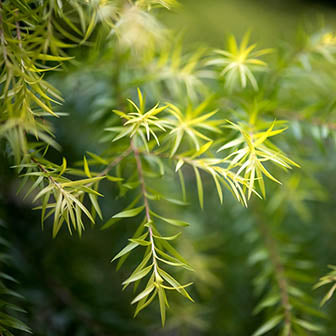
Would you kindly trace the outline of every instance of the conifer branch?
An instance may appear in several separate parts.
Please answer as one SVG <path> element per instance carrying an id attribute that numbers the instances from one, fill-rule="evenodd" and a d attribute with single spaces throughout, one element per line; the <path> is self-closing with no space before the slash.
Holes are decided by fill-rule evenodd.
<path id="1" fill-rule="evenodd" d="M 151 247 L 153 264 L 155 277 L 156 281 L 159 281 L 161 278 L 158 273 L 157 266 L 156 254 L 152 228 L 151 226 L 152 220 L 150 215 L 150 211 L 149 202 L 147 197 L 147 193 L 146 189 L 141 160 L 138 149 L 136 147 L 133 140 L 131 140 L 131 150 L 133 151 L 136 162 L 137 171 L 139 178 L 142 196 L 144 201 L 145 211 L 148 227 L 149 236 Z"/>
<path id="2" fill-rule="evenodd" d="M 97 216 L 104 218 L 98 201 L 100 182 L 105 178 L 117 183 L 120 198 L 124 196 L 128 205 L 105 223 L 104 229 L 124 218 L 140 219 L 135 232 L 126 245 L 112 260 L 119 259 L 119 268 L 134 249 L 144 248 L 143 259 L 123 284 L 144 287 L 134 298 L 135 316 L 158 296 L 163 325 L 168 304 L 166 292 L 175 291 L 192 301 L 185 287 L 164 270 L 168 267 L 193 269 L 171 244 L 181 232 L 170 234 L 168 226 L 181 227 L 190 225 L 184 221 L 156 213 L 155 201 L 162 201 L 186 206 L 184 168 L 193 171 L 201 209 L 204 202 L 204 175 L 210 176 L 215 192 L 223 204 L 223 190 L 229 190 L 245 207 L 251 197 L 266 198 L 267 181 L 290 183 L 281 173 L 300 166 L 288 156 L 304 160 L 306 143 L 291 142 L 285 131 L 284 120 L 274 120 L 275 116 L 283 114 L 289 121 L 301 121 L 308 116 L 306 125 L 313 132 L 335 136 L 335 124 L 332 120 L 335 108 L 333 64 L 336 58 L 336 34 L 323 32 L 310 36 L 304 34 L 304 45 L 284 55 L 280 52 L 276 62 L 266 58 L 273 49 L 259 49 L 246 34 L 240 43 L 233 35 L 229 37 L 226 49 L 215 49 L 211 55 L 206 48 L 199 48 L 194 52 L 186 51 L 181 39 L 169 38 L 151 10 L 155 8 L 172 8 L 178 1 L 171 0 L 88 1 L 47 0 L 0 0 L 0 92 L 0 138 L 9 157 L 13 156 L 23 183 L 31 181 L 25 197 L 33 193 L 41 211 L 42 224 L 48 218 L 53 218 L 53 237 L 66 225 L 70 233 L 75 229 L 80 235 L 85 227 L 82 216 L 94 223 Z M 275 314 L 258 329 L 254 336 L 260 336 L 275 328 L 283 328 L 283 336 L 307 335 L 322 328 L 303 319 L 302 315 L 320 315 L 314 308 L 305 306 L 307 291 L 300 297 L 296 283 L 307 279 L 306 269 L 300 272 L 301 264 L 291 257 L 275 227 L 267 227 L 266 216 L 284 204 L 286 196 L 275 193 L 271 195 L 272 205 L 260 215 L 259 234 L 251 228 L 260 253 L 253 260 L 262 264 L 259 287 L 264 296 L 257 310 Z M 44 116 L 60 117 L 54 106 L 62 102 L 62 97 L 44 74 L 57 72 L 63 62 L 73 60 L 65 50 L 77 47 L 87 50 L 91 56 L 78 60 L 98 66 L 92 71 L 86 71 L 85 84 L 89 89 L 76 91 L 76 100 L 84 97 L 96 107 L 93 127 L 110 132 L 101 139 L 108 145 L 105 158 L 88 152 L 92 159 L 82 161 L 83 169 L 68 168 L 65 157 L 60 165 L 50 162 L 40 153 L 49 145 L 59 149 L 52 126 Z M 299 189 L 298 174 L 294 170 L 292 186 L 287 189 L 301 211 L 305 200 L 317 200 L 318 193 L 306 180 Z M 153 180 L 168 184 L 172 164 L 179 175 L 183 199 L 162 192 Z M 334 267 L 332 272 L 321 279 L 318 285 L 332 285 L 323 302 L 329 300 L 336 290 Z M 74 86 L 73 81 L 62 78 L 66 90 Z M 298 111 L 297 116 L 282 112 L 280 108 Z M 98 88 L 88 99 L 90 86 Z M 167 237 L 158 231 L 164 223 Z M 120 109 L 108 114 L 117 105 Z M 78 48 L 70 55 L 78 55 Z M 74 175 L 82 178 L 69 179 Z M 115 168 L 116 176 L 110 173 Z M 55 75 L 53 82 L 59 82 Z"/>
<path id="3" fill-rule="evenodd" d="M 267 225 L 261 221 L 258 222 L 263 238 L 265 242 L 266 247 L 269 252 L 270 260 L 275 272 L 275 277 L 280 291 L 281 301 L 282 306 L 284 311 L 284 322 L 285 326 L 286 334 L 285 336 L 292 336 L 292 319 L 291 306 L 289 300 L 289 296 L 288 283 L 278 250 L 277 249 L 277 243 L 273 238 L 271 233 Z"/>

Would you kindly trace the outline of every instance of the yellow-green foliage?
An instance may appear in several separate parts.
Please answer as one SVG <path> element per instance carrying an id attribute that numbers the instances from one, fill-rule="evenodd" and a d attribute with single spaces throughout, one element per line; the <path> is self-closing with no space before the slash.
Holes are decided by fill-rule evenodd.
<path id="1" fill-rule="evenodd" d="M 208 51 L 205 47 L 183 53 L 180 39 L 176 42 L 154 17 L 157 10 L 176 7 L 176 0 L 100 1 L 54 0 L 1 0 L 0 5 L 0 135 L 9 156 L 14 155 L 13 164 L 24 183 L 29 182 L 28 196 L 32 192 L 43 222 L 52 217 L 53 237 L 65 226 L 71 232 L 84 233 L 86 218 L 94 224 L 96 216 L 104 218 L 99 203 L 103 201 L 102 184 L 111 183 L 130 204 L 105 222 L 103 229 L 107 229 L 120 220 L 137 219 L 138 225 L 128 243 L 111 261 L 118 260 L 120 267 L 130 254 L 138 257 L 138 265 L 123 283 L 125 288 L 133 284 L 136 292 L 132 304 L 136 304 L 135 316 L 157 298 L 163 326 L 165 322 L 170 292 L 176 292 L 193 302 L 187 288 L 192 284 L 177 280 L 176 269 L 198 272 L 174 247 L 182 229 L 190 224 L 181 219 L 159 212 L 156 202 L 169 202 L 185 206 L 187 195 L 185 175 L 192 179 L 202 209 L 207 202 L 203 182 L 211 178 L 212 188 L 222 203 L 227 190 L 246 208 L 252 196 L 265 199 L 267 180 L 279 183 L 290 180 L 286 188 L 297 188 L 299 179 L 290 176 L 292 168 L 299 169 L 300 158 L 294 157 L 286 137 L 287 127 L 297 117 L 286 110 L 293 96 L 300 96 L 301 108 L 312 124 L 321 123 L 312 113 L 306 113 L 310 103 L 288 80 L 302 80 L 317 63 L 327 64 L 334 62 L 335 36 L 326 32 L 306 38 L 304 48 L 281 61 L 275 63 L 267 59 L 269 53 L 276 54 L 276 49 L 258 49 L 256 44 L 250 44 L 247 33 L 239 44 L 234 36 L 228 36 L 228 49 Z M 63 117 L 60 106 L 63 99 L 48 77 L 66 67 L 77 67 L 83 60 L 75 57 L 77 49 L 88 56 L 93 67 L 88 70 L 106 72 L 105 65 L 113 72 L 111 98 L 113 105 L 106 114 L 101 130 L 101 154 L 87 153 L 76 168 L 68 167 L 66 158 L 58 165 L 47 160 L 49 147 L 60 149 L 52 127 L 53 118 Z M 256 313 L 269 308 L 271 313 L 254 335 L 259 336 L 281 325 L 282 336 L 308 335 L 321 329 L 290 310 L 291 305 L 303 311 L 301 299 L 286 282 L 287 254 L 273 250 L 272 235 L 263 227 L 258 234 L 264 237 L 265 246 L 253 235 L 257 250 L 251 257 L 256 264 L 264 259 L 266 269 L 258 284 L 263 290 L 269 285 L 270 291 L 256 309 Z M 171 177 L 180 183 L 181 193 L 174 195 L 161 193 L 155 179 L 171 184 Z M 293 207 L 305 217 L 307 212 L 300 202 L 307 197 L 304 192 L 301 198 L 293 199 Z M 286 197 L 275 190 L 275 200 L 268 205 L 273 212 Z M 320 285 L 333 283 L 336 276 L 332 273 L 321 279 Z M 322 302 L 331 297 L 335 289 L 334 285 Z M 102 117 L 92 110 L 92 119 Z M 267 283 L 267 274 L 273 280 Z"/>

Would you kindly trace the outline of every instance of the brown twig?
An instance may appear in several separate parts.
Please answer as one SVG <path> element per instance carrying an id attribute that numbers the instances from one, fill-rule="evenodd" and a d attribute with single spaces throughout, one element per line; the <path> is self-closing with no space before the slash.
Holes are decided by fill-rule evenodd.
<path id="1" fill-rule="evenodd" d="M 36 164 L 41 171 L 46 174 L 48 179 L 55 185 L 60 189 L 62 189 L 59 184 L 50 174 L 35 158 L 31 157 L 31 159 L 35 164 L 36 162 Z"/>
<path id="2" fill-rule="evenodd" d="M 121 162 L 124 158 L 128 156 L 132 151 L 133 150 L 131 146 L 128 148 L 116 158 L 101 172 L 97 175 L 97 177 L 104 176 L 108 174 L 111 169 Z"/>
<path id="3" fill-rule="evenodd" d="M 144 204 L 145 208 L 146 218 L 148 222 L 149 223 L 151 222 L 150 210 L 147 195 L 142 165 L 138 149 L 136 147 L 134 144 L 133 140 L 131 140 L 131 148 L 134 154 L 134 155 L 136 162 L 137 170 L 139 178 L 141 190 L 143 196 Z M 155 249 L 155 245 L 153 236 L 153 232 L 151 227 L 150 224 L 148 226 L 148 230 L 150 239 L 153 261 L 154 273 L 157 279 L 160 279 L 157 268 L 157 262 L 156 257 L 157 257 Z"/>

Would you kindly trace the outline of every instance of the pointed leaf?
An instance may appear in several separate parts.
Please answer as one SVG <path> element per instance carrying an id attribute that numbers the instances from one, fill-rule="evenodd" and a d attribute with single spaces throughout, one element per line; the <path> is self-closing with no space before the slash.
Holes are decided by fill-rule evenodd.
<path id="1" fill-rule="evenodd" d="M 266 322 L 259 328 L 257 330 L 252 336 L 258 336 L 263 335 L 269 331 L 277 326 L 283 319 L 283 315 L 277 315 L 270 319 Z"/>
<path id="2" fill-rule="evenodd" d="M 134 242 L 132 242 L 130 243 L 117 254 L 111 261 L 112 262 L 117 259 L 123 256 L 138 246 L 139 246 L 139 244 Z"/>
<path id="3" fill-rule="evenodd" d="M 135 273 L 131 275 L 128 279 L 123 282 L 123 285 L 125 285 L 143 278 L 144 277 L 149 273 L 153 266 L 154 265 L 150 265 L 143 269 L 142 269 Z"/>
<path id="4" fill-rule="evenodd" d="M 118 213 L 111 218 L 127 218 L 136 216 L 142 212 L 144 208 L 144 206 L 141 206 L 136 208 L 125 210 L 123 211 Z"/>

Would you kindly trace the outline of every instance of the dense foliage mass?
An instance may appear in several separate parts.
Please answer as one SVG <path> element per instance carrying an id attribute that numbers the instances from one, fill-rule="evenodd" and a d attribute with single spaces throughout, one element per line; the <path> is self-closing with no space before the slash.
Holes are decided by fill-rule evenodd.
<path id="1" fill-rule="evenodd" d="M 120 235 L 113 238 L 112 248 L 115 252 L 112 262 L 130 271 L 122 281 L 123 289 L 133 285 L 134 316 L 154 302 L 158 304 L 162 325 L 165 325 L 167 308 L 181 304 L 174 292 L 188 300 L 182 305 L 188 307 L 216 293 L 221 284 L 215 269 L 225 269 L 225 263 L 232 263 L 224 273 L 240 277 L 237 267 L 253 269 L 249 284 L 254 288 L 258 325 L 253 335 L 312 335 L 316 333 L 330 334 L 336 325 L 325 321 L 326 316 L 315 302 L 321 293 L 311 287 L 329 286 L 322 304 L 331 299 L 336 289 L 335 267 L 325 276 L 316 269 L 334 261 L 324 257 L 318 242 L 312 243 L 316 234 L 321 245 L 328 232 L 310 225 L 322 210 L 317 206 L 331 199 L 320 175 L 328 171 L 328 157 L 335 146 L 335 68 L 336 36 L 324 29 L 312 34 L 300 31 L 297 45 L 271 49 L 259 49 L 247 32 L 240 40 L 230 35 L 226 44 L 213 51 L 203 47 L 185 51 L 182 36 L 166 30 L 155 17 L 162 11 L 178 7 L 176 0 L 139 0 L 135 1 L 101 0 L 1 0 L 0 5 L 0 98 L 0 137 L 4 167 L 12 166 L 22 183 L 15 187 L 23 198 L 40 212 L 42 227 L 52 227 L 53 238 L 63 230 L 81 236 L 89 223 L 102 222 L 101 230 L 110 230 L 121 225 Z M 67 107 L 70 101 L 81 109 L 86 129 L 72 129 L 82 149 L 82 158 L 78 161 L 58 144 L 65 132 L 53 130 L 59 119 L 69 119 Z M 11 335 L 12 328 L 30 331 L 18 318 L 17 308 L 7 297 L 0 300 L 0 334 Z M 186 331 L 212 331 L 198 316 L 196 308 L 185 308 L 184 315 L 177 312 L 168 325 L 171 329 L 183 325 Z M 234 255 L 221 258 L 208 252 L 222 249 L 221 237 L 209 236 L 208 241 L 197 241 L 201 236 L 225 229 L 223 239 L 240 242 L 231 249 L 244 255 L 245 267 Z M 248 334 L 222 316 L 217 324 L 225 334 Z M 85 335 L 103 335 L 89 318 L 79 313 L 88 324 Z M 1 295 L 14 294 L 0 281 Z M 70 302 L 69 295 L 56 286 L 56 293 Z M 12 279 L 1 273 L 4 282 Z M 250 310 L 247 319 L 256 319 Z M 218 202 L 213 202 L 212 194 L 217 194 Z M 197 211 L 195 194 L 200 204 Z M 110 194 L 116 199 L 112 206 Z"/>

